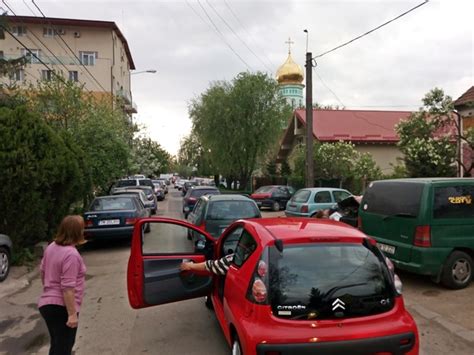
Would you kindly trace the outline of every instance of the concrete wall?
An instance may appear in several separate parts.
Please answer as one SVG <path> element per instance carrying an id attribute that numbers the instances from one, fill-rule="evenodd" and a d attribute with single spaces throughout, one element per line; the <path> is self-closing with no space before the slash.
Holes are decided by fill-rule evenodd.
<path id="1" fill-rule="evenodd" d="M 356 144 L 356 149 L 358 152 L 365 153 L 367 152 L 370 153 L 377 164 L 382 170 L 382 173 L 387 174 L 393 172 L 393 168 L 389 164 L 397 165 L 397 157 L 403 157 L 403 155 L 395 145 L 379 144 Z"/>

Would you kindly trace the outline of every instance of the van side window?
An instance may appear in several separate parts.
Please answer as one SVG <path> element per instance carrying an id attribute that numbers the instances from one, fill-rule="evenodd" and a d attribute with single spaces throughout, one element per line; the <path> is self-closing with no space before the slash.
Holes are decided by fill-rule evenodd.
<path id="1" fill-rule="evenodd" d="M 435 219 L 446 218 L 474 218 L 474 186 L 450 186 L 448 187 L 438 187 L 434 189 L 434 197 L 433 216 Z"/>

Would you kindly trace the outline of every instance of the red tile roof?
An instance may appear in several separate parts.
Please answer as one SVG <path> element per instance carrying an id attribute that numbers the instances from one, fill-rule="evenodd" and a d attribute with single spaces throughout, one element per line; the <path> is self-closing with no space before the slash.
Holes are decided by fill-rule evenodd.
<path id="1" fill-rule="evenodd" d="M 469 89 L 463 94 L 454 102 L 455 106 L 460 106 L 464 105 L 468 103 L 474 104 L 474 86 L 473 86 Z"/>
<path id="2" fill-rule="evenodd" d="M 408 118 L 412 111 L 381 111 L 359 110 L 329 110 L 313 109 L 313 134 L 319 141 L 326 142 L 343 140 L 345 141 L 375 143 L 396 143 L 399 139 L 395 129 L 395 125 L 404 119 Z M 305 109 L 295 110 L 296 117 L 306 126 Z"/>

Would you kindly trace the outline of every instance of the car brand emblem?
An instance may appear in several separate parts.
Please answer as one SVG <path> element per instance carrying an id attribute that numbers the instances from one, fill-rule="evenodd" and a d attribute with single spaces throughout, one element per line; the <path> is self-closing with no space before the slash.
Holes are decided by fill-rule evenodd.
<path id="1" fill-rule="evenodd" d="M 332 310 L 335 311 L 336 309 L 341 308 L 343 310 L 345 310 L 345 303 L 341 300 L 339 298 L 335 300 L 332 304 Z"/>

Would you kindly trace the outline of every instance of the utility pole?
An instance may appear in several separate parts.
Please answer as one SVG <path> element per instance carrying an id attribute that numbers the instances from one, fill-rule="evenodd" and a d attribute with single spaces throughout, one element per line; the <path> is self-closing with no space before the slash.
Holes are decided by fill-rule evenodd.
<path id="1" fill-rule="evenodd" d="M 306 65 L 305 63 L 306 71 L 306 184 L 305 182 L 306 187 L 314 187 L 314 170 L 313 147 L 313 127 L 312 88 L 312 53 L 307 51 L 306 56 Z"/>

